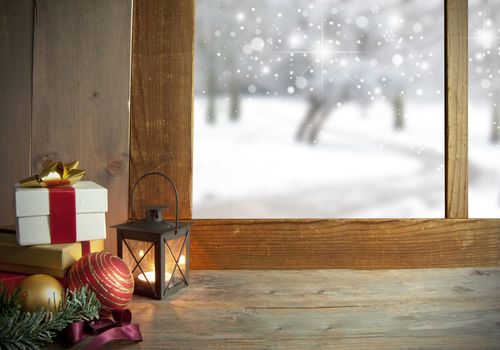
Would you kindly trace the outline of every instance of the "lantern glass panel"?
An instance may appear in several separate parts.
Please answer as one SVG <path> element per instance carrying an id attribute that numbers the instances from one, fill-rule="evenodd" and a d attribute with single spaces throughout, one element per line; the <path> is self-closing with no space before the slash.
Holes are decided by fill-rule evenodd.
<path id="1" fill-rule="evenodd" d="M 134 277 L 134 281 L 137 289 L 143 289 L 147 291 L 155 290 L 155 256 L 154 243 L 141 241 L 130 239 L 123 239 L 123 259 L 128 265 Z"/>
<path id="2" fill-rule="evenodd" d="M 186 251 L 187 247 L 186 236 L 183 235 L 178 238 L 172 240 L 168 240 L 164 241 L 165 247 L 165 271 L 166 279 L 165 281 L 167 290 L 174 287 L 179 284 L 185 282 L 187 278 L 186 274 L 187 264 L 187 258 Z"/>

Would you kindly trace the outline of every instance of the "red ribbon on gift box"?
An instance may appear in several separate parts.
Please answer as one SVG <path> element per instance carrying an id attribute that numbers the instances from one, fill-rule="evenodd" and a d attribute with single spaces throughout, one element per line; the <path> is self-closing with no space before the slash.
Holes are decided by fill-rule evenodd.
<path id="1" fill-rule="evenodd" d="M 90 245 L 90 241 L 82 241 L 81 244 L 81 252 L 82 250 L 81 256 L 83 257 L 85 255 L 90 253 L 91 251 Z"/>
<path id="2" fill-rule="evenodd" d="M 68 243 L 76 242 L 76 193 L 74 187 L 49 187 L 49 200 L 50 216 L 49 214 L 51 244 Z M 81 243 L 82 253 L 82 257 L 90 252 L 90 241 L 85 241 Z"/>
<path id="3" fill-rule="evenodd" d="M 49 203 L 50 213 L 49 217 L 50 227 L 51 244 L 66 243 L 72 243 L 76 241 L 76 198 L 75 189 L 72 187 L 49 187 Z"/>

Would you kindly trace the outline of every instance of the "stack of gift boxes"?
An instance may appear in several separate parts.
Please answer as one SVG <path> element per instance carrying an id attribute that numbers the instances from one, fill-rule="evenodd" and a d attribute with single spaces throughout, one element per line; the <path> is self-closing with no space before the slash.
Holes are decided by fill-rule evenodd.
<path id="1" fill-rule="evenodd" d="M 59 162 L 50 164 L 41 174 L 15 185 L 15 200 L 16 226 L 0 228 L 0 280 L 7 289 L 12 289 L 28 275 L 39 274 L 51 275 L 63 282 L 70 267 L 86 253 L 103 251 L 106 234 L 105 214 L 107 210 L 107 190 L 92 181 L 78 181 L 83 175 L 82 171 L 76 169 L 78 162 L 66 166 Z"/>

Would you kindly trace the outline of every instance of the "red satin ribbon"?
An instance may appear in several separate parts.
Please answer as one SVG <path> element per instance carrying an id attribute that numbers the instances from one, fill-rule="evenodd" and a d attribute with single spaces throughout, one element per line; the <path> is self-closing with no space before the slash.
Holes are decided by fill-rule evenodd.
<path id="1" fill-rule="evenodd" d="M 78 343 L 88 336 L 98 334 L 85 348 L 85 350 L 97 350 L 109 342 L 115 340 L 129 340 L 137 342 L 142 341 L 142 335 L 138 324 L 131 324 L 132 316 L 130 309 L 112 310 L 113 320 L 105 318 L 97 321 L 87 322 L 82 321 L 73 323 L 63 331 L 67 346 L 70 347 Z"/>
<path id="2" fill-rule="evenodd" d="M 50 213 L 49 217 L 50 227 L 51 244 L 66 243 L 71 243 L 76 241 L 76 202 L 75 189 L 72 187 L 53 187 L 48 189 L 49 191 L 49 203 Z"/>
<path id="3" fill-rule="evenodd" d="M 82 258 L 85 255 L 90 253 L 91 251 L 90 245 L 90 241 L 83 241 L 81 242 Z"/>

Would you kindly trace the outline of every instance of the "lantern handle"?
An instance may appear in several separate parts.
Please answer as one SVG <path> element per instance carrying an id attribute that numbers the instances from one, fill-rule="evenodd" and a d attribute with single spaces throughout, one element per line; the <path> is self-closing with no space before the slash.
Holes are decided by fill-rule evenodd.
<path id="1" fill-rule="evenodd" d="M 151 172 L 143 175 L 135 182 L 132 192 L 132 205 L 131 216 L 130 221 L 134 221 L 135 215 L 135 191 L 139 183 L 145 178 L 154 175 L 160 176 L 166 179 L 170 184 L 174 191 L 175 195 L 175 205 L 176 203 L 175 212 L 175 221 L 176 229 L 178 229 L 178 220 L 179 216 L 178 214 L 179 210 L 178 197 L 178 192 L 174 183 L 168 176 L 162 173 L 158 172 Z"/>

